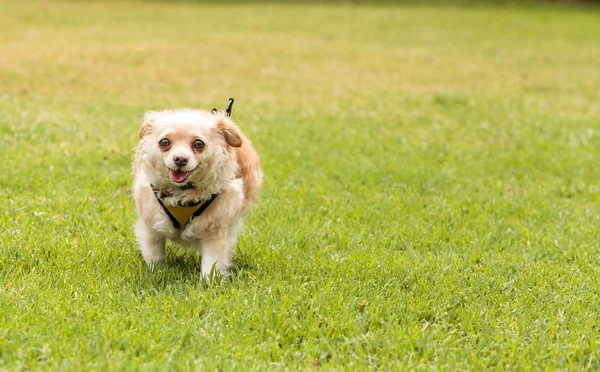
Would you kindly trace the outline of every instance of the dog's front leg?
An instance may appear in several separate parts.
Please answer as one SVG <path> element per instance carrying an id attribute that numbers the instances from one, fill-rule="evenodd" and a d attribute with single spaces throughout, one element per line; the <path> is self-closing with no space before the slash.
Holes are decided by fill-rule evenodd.
<path id="1" fill-rule="evenodd" d="M 203 277 L 207 278 L 210 277 L 211 271 L 214 265 L 216 273 L 217 272 L 224 275 L 228 275 L 228 269 L 231 263 L 231 245 L 225 234 L 216 234 L 202 239 L 202 254 L 201 269 Z"/>
<path id="2" fill-rule="evenodd" d="M 148 265 L 158 264 L 164 262 L 166 255 L 165 247 L 166 241 L 165 237 L 161 234 L 152 229 L 141 219 L 136 222 L 135 231 L 140 250 L 144 259 Z"/>

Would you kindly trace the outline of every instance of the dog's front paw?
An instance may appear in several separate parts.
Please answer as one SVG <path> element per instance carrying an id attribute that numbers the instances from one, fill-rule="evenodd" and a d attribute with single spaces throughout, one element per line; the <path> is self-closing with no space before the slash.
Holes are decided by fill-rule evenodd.
<path id="1" fill-rule="evenodd" d="M 213 281 L 218 281 L 223 278 L 229 277 L 230 274 L 227 266 L 221 264 L 217 261 L 214 261 L 203 257 L 201 268 L 202 278 L 206 280 Z"/>
<path id="2" fill-rule="evenodd" d="M 229 270 L 221 270 L 216 268 L 216 265 L 213 265 L 212 269 L 206 271 L 202 270 L 202 278 L 204 281 L 211 282 L 222 282 L 229 278 L 230 276 Z"/>
<path id="3" fill-rule="evenodd" d="M 154 268 L 161 265 L 165 263 L 166 259 L 166 255 L 164 254 L 156 254 L 156 252 L 142 252 L 142 255 L 148 267 L 153 268 Z"/>

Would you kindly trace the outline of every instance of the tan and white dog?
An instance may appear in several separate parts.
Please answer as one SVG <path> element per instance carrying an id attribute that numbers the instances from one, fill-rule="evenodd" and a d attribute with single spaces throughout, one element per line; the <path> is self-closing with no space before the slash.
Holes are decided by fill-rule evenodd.
<path id="1" fill-rule="evenodd" d="M 135 226 L 135 232 L 143 258 L 150 265 L 162 262 L 166 259 L 165 243 L 167 239 L 179 245 L 192 248 L 202 252 L 201 270 L 204 277 L 209 276 L 214 267 L 217 272 L 227 275 L 231 262 L 231 255 L 241 227 L 243 218 L 257 198 L 262 179 L 258 156 L 251 143 L 230 119 L 231 101 L 226 113 L 212 112 L 187 109 L 146 113 L 139 133 L 140 141 L 135 152 L 133 168 L 135 178 L 133 192 L 139 218 Z"/>

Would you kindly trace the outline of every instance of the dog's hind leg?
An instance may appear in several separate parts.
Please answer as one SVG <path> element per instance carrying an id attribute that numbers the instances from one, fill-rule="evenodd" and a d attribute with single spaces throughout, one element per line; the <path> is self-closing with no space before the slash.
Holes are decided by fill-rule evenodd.
<path id="1" fill-rule="evenodd" d="M 140 218 L 135 225 L 135 234 L 139 244 L 139 248 L 146 263 L 150 265 L 158 264 L 164 262 L 166 255 L 165 247 L 166 241 L 165 237 L 147 226 L 145 222 Z"/>

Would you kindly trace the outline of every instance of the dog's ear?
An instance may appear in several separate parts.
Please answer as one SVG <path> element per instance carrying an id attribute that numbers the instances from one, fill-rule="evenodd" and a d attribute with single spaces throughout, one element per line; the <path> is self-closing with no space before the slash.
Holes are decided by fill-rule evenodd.
<path id="1" fill-rule="evenodd" d="M 139 136 L 141 140 L 143 138 L 151 132 L 154 127 L 154 123 L 156 116 L 156 112 L 150 111 L 144 115 L 144 118 L 143 123 L 140 129 Z"/>
<path id="2" fill-rule="evenodd" d="M 240 147 L 242 144 L 242 140 L 239 131 L 235 125 L 229 120 L 222 117 L 217 123 L 217 128 L 222 135 L 225 139 L 228 145 L 232 147 Z"/>

